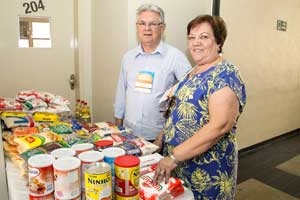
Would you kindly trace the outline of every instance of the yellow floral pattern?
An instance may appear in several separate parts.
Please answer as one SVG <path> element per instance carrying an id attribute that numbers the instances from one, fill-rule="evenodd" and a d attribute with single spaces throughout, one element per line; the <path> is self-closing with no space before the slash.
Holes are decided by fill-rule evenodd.
<path id="1" fill-rule="evenodd" d="M 176 99 L 174 104 L 171 108 L 170 116 L 166 121 L 164 131 L 164 154 L 167 155 L 177 146 L 195 134 L 202 127 L 209 122 L 208 98 L 215 92 L 225 87 L 229 87 L 234 91 L 238 98 L 240 106 L 239 110 L 241 115 L 246 102 L 246 92 L 244 83 L 238 71 L 237 67 L 227 61 L 221 63 L 212 67 L 206 71 L 197 75 L 190 79 L 187 77 L 179 83 L 177 90 L 175 94 Z M 185 183 L 193 192 L 195 199 L 208 200 L 230 200 L 234 199 L 237 171 L 237 151 L 235 127 L 226 134 L 210 149 L 206 152 L 182 163 L 173 171 L 173 175 L 182 179 Z"/>

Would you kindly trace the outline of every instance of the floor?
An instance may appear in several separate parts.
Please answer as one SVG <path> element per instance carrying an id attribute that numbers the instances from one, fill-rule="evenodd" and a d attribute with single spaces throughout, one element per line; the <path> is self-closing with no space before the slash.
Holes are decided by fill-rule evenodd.
<path id="1" fill-rule="evenodd" d="M 239 151 L 239 161 L 237 189 L 235 200 L 300 200 L 300 130 L 296 130 L 279 137 L 247 149 Z"/>

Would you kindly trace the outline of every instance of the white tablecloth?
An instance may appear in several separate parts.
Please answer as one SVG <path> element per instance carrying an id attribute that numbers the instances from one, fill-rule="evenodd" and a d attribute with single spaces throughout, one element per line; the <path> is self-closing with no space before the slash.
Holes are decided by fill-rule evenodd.
<path id="1" fill-rule="evenodd" d="M 28 182 L 24 176 L 23 178 L 20 174 L 20 170 L 7 158 L 6 159 L 6 168 L 7 178 L 8 188 L 9 200 L 19 200 L 23 199 L 25 200 L 27 196 L 28 198 L 29 193 L 27 183 Z"/>

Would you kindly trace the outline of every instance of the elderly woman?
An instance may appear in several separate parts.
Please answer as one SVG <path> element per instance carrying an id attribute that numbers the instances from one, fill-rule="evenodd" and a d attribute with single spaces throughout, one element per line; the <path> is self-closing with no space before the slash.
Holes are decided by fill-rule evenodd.
<path id="1" fill-rule="evenodd" d="M 163 153 L 165 157 L 159 163 L 154 176 L 154 182 L 168 181 L 170 176 L 174 176 L 180 178 L 193 192 L 195 199 L 234 199 L 237 174 L 237 160 L 236 127 L 237 121 L 244 108 L 246 101 L 246 95 L 245 86 L 237 67 L 225 59 L 221 54 L 223 45 L 227 35 L 227 31 L 225 23 L 220 16 L 201 15 L 190 21 L 187 27 L 188 48 L 193 59 L 196 64 L 190 72 L 177 84 L 172 89 L 172 94 L 169 94 L 171 100 L 169 108 L 169 114 L 163 130 L 154 143 L 163 145 Z"/>

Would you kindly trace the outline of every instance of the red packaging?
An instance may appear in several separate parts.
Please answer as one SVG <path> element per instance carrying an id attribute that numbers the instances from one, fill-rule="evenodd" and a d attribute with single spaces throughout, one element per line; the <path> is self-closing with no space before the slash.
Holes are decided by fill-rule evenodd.
<path id="1" fill-rule="evenodd" d="M 139 167 L 140 162 L 139 158 L 135 156 L 131 155 L 122 155 L 124 156 L 119 156 L 114 160 L 115 168 L 115 193 L 119 195 L 124 196 L 130 197 L 135 196 L 138 194 L 139 183 L 140 173 L 140 165 Z"/>
<path id="2" fill-rule="evenodd" d="M 163 182 L 157 184 L 153 183 L 153 177 L 155 172 L 151 172 L 141 176 L 140 181 L 139 195 L 141 200 L 151 200 L 168 199 L 172 199 L 184 193 L 184 188 L 180 179 L 172 177 L 170 178 L 168 183 L 166 185 L 163 180 Z"/>

